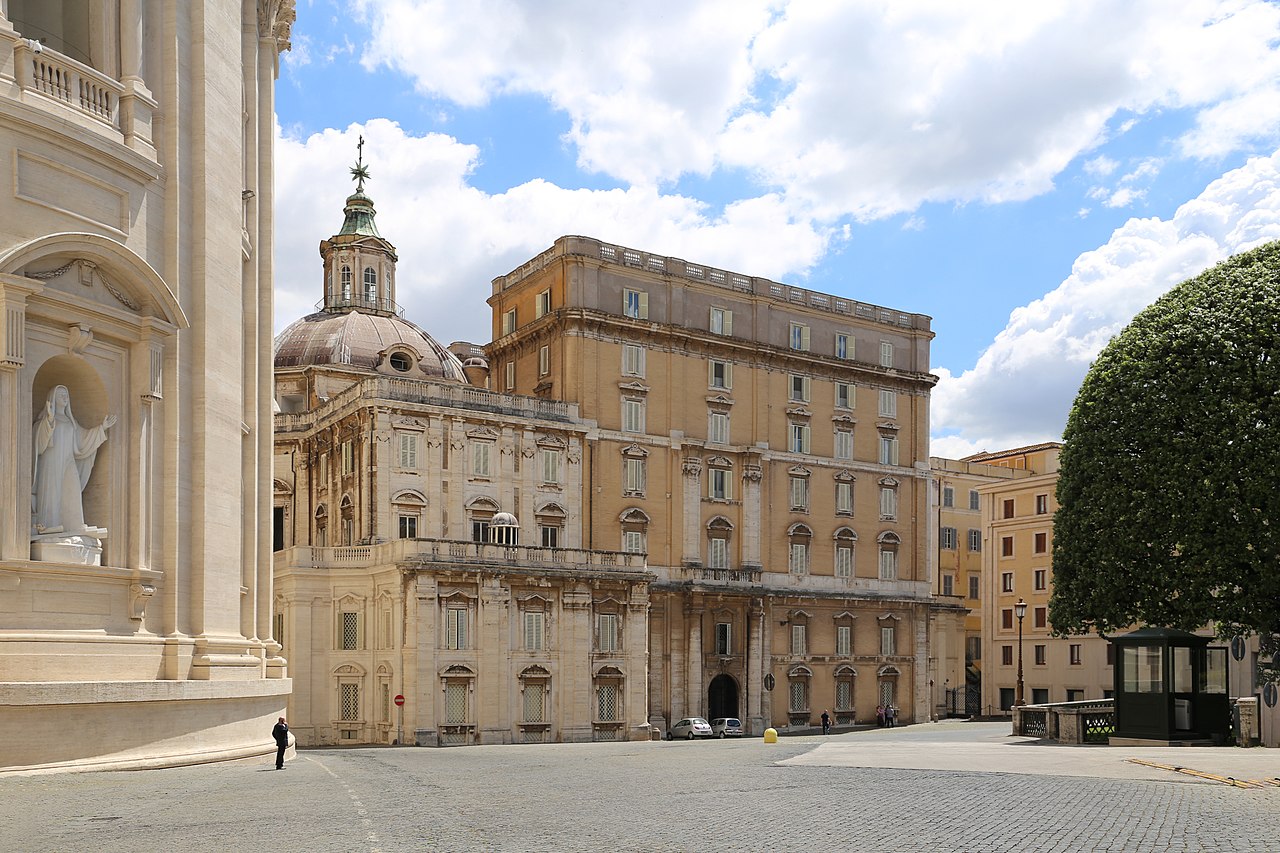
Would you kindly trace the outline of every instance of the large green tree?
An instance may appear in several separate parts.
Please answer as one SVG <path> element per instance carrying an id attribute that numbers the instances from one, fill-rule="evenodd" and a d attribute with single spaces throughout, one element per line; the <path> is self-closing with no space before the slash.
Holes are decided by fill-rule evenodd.
<path id="1" fill-rule="evenodd" d="M 1275 653 L 1275 633 L 1280 630 L 1280 347 L 1280 243 L 1272 243 L 1231 258 L 1174 288 L 1140 314 L 1102 351 L 1085 378 L 1065 428 L 1057 492 L 1059 506 L 1054 525 L 1052 623 L 1059 633 L 1112 633 L 1138 623 L 1191 630 L 1213 623 L 1221 636 L 1260 633 L 1266 651 Z"/>

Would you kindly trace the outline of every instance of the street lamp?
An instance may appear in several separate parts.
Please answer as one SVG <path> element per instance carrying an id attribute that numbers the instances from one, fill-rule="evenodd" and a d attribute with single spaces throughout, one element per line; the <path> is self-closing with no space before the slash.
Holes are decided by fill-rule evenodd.
<path id="1" fill-rule="evenodd" d="M 1024 696 L 1023 673 L 1023 621 L 1027 608 L 1026 602 L 1020 597 L 1014 607 L 1018 623 L 1018 663 L 1015 702 L 1015 706 L 1021 706 L 1025 705 Z"/>

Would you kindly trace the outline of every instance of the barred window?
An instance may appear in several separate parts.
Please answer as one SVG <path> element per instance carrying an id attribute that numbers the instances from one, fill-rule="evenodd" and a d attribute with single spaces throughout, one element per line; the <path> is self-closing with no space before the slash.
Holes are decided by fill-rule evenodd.
<path id="1" fill-rule="evenodd" d="M 852 694 L 853 695 L 852 682 L 847 680 L 839 680 L 836 685 L 836 695 L 835 704 L 837 710 L 845 710 L 853 708 Z"/>
<path id="2" fill-rule="evenodd" d="M 467 722 L 467 699 L 468 687 L 466 683 L 458 682 L 448 682 L 445 689 L 445 724 L 463 724 Z"/>
<path id="3" fill-rule="evenodd" d="M 345 683 L 340 685 L 340 721 L 356 721 L 360 719 L 360 699 L 359 695 L 360 689 L 358 684 Z"/>
<path id="4" fill-rule="evenodd" d="M 540 682 L 531 681 L 524 683 L 523 697 L 524 723 L 540 723 L 545 722 L 545 699 L 546 685 Z"/>
<path id="5" fill-rule="evenodd" d="M 380 721 L 385 722 L 389 722 L 390 718 L 390 683 L 384 680 L 379 683 L 379 697 Z"/>
<path id="6" fill-rule="evenodd" d="M 619 688 L 614 684 L 599 684 L 597 688 L 597 719 L 602 722 L 613 722 L 618 720 Z"/>
<path id="7" fill-rule="evenodd" d="M 807 710 L 808 706 L 807 693 L 807 685 L 804 681 L 798 680 L 794 680 L 790 682 L 789 690 L 790 692 L 790 710 L 797 712 Z"/>
<path id="8" fill-rule="evenodd" d="M 359 648 L 359 613 L 355 612 L 345 611 L 341 613 L 341 625 L 340 648 L 344 650 L 355 650 Z"/>

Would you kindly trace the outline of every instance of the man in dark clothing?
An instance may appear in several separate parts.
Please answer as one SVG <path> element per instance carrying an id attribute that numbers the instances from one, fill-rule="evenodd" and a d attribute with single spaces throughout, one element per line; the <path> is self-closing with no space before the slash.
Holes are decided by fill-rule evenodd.
<path id="1" fill-rule="evenodd" d="M 825 709 L 821 715 L 822 730 L 824 735 L 830 734 L 830 717 L 827 711 Z"/>
<path id="2" fill-rule="evenodd" d="M 272 735 L 275 740 L 277 745 L 276 764 L 276 769 L 284 769 L 284 757 L 288 744 L 288 728 L 285 717 L 280 717 L 277 724 L 273 728 Z"/>

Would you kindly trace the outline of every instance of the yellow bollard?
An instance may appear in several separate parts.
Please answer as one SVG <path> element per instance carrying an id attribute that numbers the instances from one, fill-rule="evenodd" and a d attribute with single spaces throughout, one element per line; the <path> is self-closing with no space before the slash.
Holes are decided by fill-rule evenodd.
<path id="1" fill-rule="evenodd" d="M 763 737 L 764 743 L 770 743 L 768 744 L 776 743 L 778 738 L 777 732 L 775 728 L 770 727 L 765 730 Z"/>

